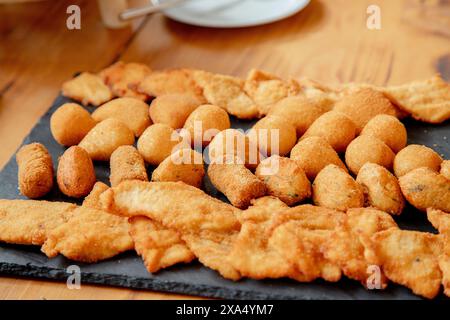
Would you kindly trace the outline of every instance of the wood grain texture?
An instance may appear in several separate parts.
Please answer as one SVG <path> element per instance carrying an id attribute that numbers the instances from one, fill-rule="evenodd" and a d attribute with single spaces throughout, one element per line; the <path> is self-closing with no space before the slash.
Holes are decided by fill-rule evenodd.
<path id="1" fill-rule="evenodd" d="M 265 26 L 228 30 L 220 30 L 187 26 L 156 15 L 138 21 L 130 28 L 119 30 L 108 30 L 102 26 L 95 1 L 78 1 L 82 11 L 82 30 L 70 31 L 65 28 L 66 8 L 72 1 L 62 0 L 18 5 L 0 5 L 0 168 L 4 165 L 39 118 L 44 113 L 58 93 L 62 82 L 78 71 L 97 71 L 118 59 L 147 63 L 153 68 L 193 67 L 240 76 L 244 76 L 252 68 L 260 68 L 285 77 L 308 77 L 331 84 L 347 82 L 367 82 L 379 85 L 400 83 L 426 78 L 440 71 L 445 79 L 450 79 L 450 19 L 443 14 L 427 28 L 427 19 L 449 8 L 445 1 L 387 0 L 315 0 L 302 12 L 288 19 Z M 147 299 L 178 298 L 179 296 L 132 290 L 82 285 L 82 290 L 68 290 L 65 284 L 44 281 L 0 278 L 0 299 Z M 377 4 L 381 7 L 382 30 L 367 30 L 366 25 L 366 10 L 369 4 Z M 423 19 L 418 23 L 414 23 L 415 19 Z"/>

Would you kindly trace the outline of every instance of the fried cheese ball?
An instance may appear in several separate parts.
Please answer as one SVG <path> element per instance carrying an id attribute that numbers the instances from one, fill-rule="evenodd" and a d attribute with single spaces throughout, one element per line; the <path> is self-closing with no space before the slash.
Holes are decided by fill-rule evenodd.
<path id="1" fill-rule="evenodd" d="M 212 184 L 222 193 L 225 195 L 233 206 L 243 209 L 247 208 L 250 204 L 252 200 L 264 196 L 267 191 L 266 185 L 248 169 L 236 159 L 232 160 L 226 159 L 219 159 L 209 165 L 207 172 Z"/>
<path id="2" fill-rule="evenodd" d="M 314 136 L 318 136 L 322 137 L 339 153 L 344 152 L 349 144 L 356 136 L 356 125 L 344 114 L 333 110 L 322 115 L 314 121 L 301 138 L 302 139 Z"/>
<path id="3" fill-rule="evenodd" d="M 176 131 L 168 125 L 160 123 L 156 123 L 147 128 L 138 140 L 137 145 L 137 149 L 144 159 L 147 162 L 151 165 L 156 166 L 158 165 L 181 146 L 186 147 L 188 145 Z"/>
<path id="4" fill-rule="evenodd" d="M 428 208 L 432 208 L 441 210 L 450 213 L 450 180 L 444 177 L 444 176 L 429 168 L 422 167 L 413 170 L 400 177 L 399 181 L 402 192 L 408 202 L 418 209 L 424 211 Z"/>
<path id="5" fill-rule="evenodd" d="M 291 151 L 290 158 L 296 161 L 304 171 L 310 181 L 314 180 L 318 173 L 329 164 L 334 164 L 347 171 L 346 167 L 339 157 L 335 150 L 333 149 L 323 137 L 310 137 L 299 141 Z"/>
<path id="6" fill-rule="evenodd" d="M 216 159 L 220 159 L 226 155 L 231 158 L 237 158 L 250 169 L 254 168 L 258 165 L 260 157 L 256 145 L 253 149 L 250 146 L 249 138 L 242 132 L 238 130 L 230 128 L 220 132 L 214 137 L 208 147 L 208 151 L 209 161 L 212 162 Z"/>
<path id="7" fill-rule="evenodd" d="M 195 97 L 189 94 L 169 94 L 156 97 L 151 103 L 149 113 L 151 118 L 154 123 L 164 123 L 175 129 L 182 128 L 190 114 L 199 106 L 201 105 L 201 101 Z"/>
<path id="8" fill-rule="evenodd" d="M 40 198 L 48 193 L 51 189 L 53 185 L 53 165 L 51 156 L 45 146 L 39 143 L 32 143 L 23 146 L 19 149 L 16 155 L 16 159 L 18 167 L 18 184 L 20 192 L 25 196 L 32 199 Z"/>
<path id="9" fill-rule="evenodd" d="M 124 97 L 122 98 L 117 98 L 106 103 L 97 108 L 92 114 L 93 119 L 99 122 L 106 119 L 111 118 L 117 119 L 127 125 L 134 133 L 136 137 L 139 137 L 142 133 L 151 123 L 149 115 L 149 107 L 146 103 L 139 99 L 128 97 Z"/>
<path id="10" fill-rule="evenodd" d="M 110 178 L 111 186 L 113 187 L 117 185 L 121 182 L 125 180 L 135 180 L 148 181 L 147 173 L 144 161 L 142 157 L 134 146 L 121 146 L 114 151 L 111 156 L 110 163 Z"/>
<path id="11" fill-rule="evenodd" d="M 364 199 L 363 188 L 343 169 L 335 165 L 331 164 L 320 171 L 313 183 L 313 202 L 318 206 L 341 211 L 346 211 L 346 209 L 363 207 L 364 203 Z"/>
<path id="12" fill-rule="evenodd" d="M 265 183 L 269 195 L 277 197 L 289 206 L 302 201 L 311 196 L 311 185 L 305 173 L 298 163 L 294 160 L 276 155 L 274 155 L 262 161 L 258 166 L 255 173 L 257 177 Z"/>
<path id="13" fill-rule="evenodd" d="M 191 144 L 193 146 L 198 145 L 207 146 L 218 132 L 230 128 L 230 120 L 227 112 L 223 109 L 217 106 L 210 104 L 206 104 L 198 107 L 189 115 L 183 127 L 185 130 L 185 134 L 190 134 L 184 138 L 190 138 Z"/>
<path id="14" fill-rule="evenodd" d="M 70 146 L 78 144 L 96 124 L 96 122 L 84 108 L 75 103 L 65 103 L 56 110 L 52 115 L 50 119 L 50 130 L 55 140 L 60 144 L 64 146 Z"/>
<path id="15" fill-rule="evenodd" d="M 396 109 L 392 104 L 389 99 L 386 98 L 383 93 L 370 88 L 362 88 L 348 93 L 337 102 L 333 110 L 344 113 L 346 115 L 353 121 L 357 129 L 357 134 L 359 134 L 366 124 L 375 116 L 381 114 L 386 114 L 394 116 L 396 115 Z"/>
<path id="16" fill-rule="evenodd" d="M 256 145 L 258 148 L 260 154 L 269 156 L 275 154 L 282 156 L 287 155 L 295 144 L 297 139 L 295 127 L 287 120 L 279 116 L 271 115 L 263 118 L 258 121 L 247 134 L 249 138 L 250 143 Z"/>
<path id="17" fill-rule="evenodd" d="M 79 198 L 83 197 L 89 194 L 93 187 L 96 181 L 96 177 L 92 160 L 87 152 L 79 146 L 72 146 L 63 153 L 58 162 L 57 179 L 58 186 L 62 193 L 70 197 Z"/>
<path id="18" fill-rule="evenodd" d="M 395 153 L 397 153 L 406 146 L 407 142 L 407 132 L 405 126 L 395 117 L 390 115 L 382 114 L 374 117 L 366 124 L 361 133 L 361 135 L 367 135 L 375 137 L 381 140 Z"/>
<path id="19" fill-rule="evenodd" d="M 440 174 L 442 175 L 448 179 L 450 179 L 450 160 L 444 160 L 441 164 Z"/>
<path id="20" fill-rule="evenodd" d="M 119 147 L 123 145 L 130 145 L 134 144 L 135 137 L 133 132 L 129 129 L 127 125 L 116 119 L 110 118 L 102 121 L 95 126 L 82 140 L 79 144 L 80 147 L 87 151 L 92 160 L 104 161 L 108 161 L 112 153 Z"/>
<path id="21" fill-rule="evenodd" d="M 316 119 L 329 110 L 324 106 L 314 100 L 299 96 L 290 96 L 278 101 L 270 110 L 268 114 L 282 117 L 293 124 L 296 129 L 297 135 L 299 137 L 305 133 L 306 131 Z"/>
<path id="22" fill-rule="evenodd" d="M 378 164 L 390 170 L 395 156 L 393 152 L 384 142 L 377 138 L 363 135 L 356 138 L 349 144 L 345 153 L 345 161 L 349 169 L 353 174 L 357 175 L 361 167 L 367 162 Z"/>
<path id="23" fill-rule="evenodd" d="M 371 163 L 366 163 L 361 168 L 357 176 L 356 181 L 363 187 L 365 199 L 365 205 L 373 207 L 393 215 L 400 215 L 404 207 L 404 200 L 397 178 L 385 168 L 377 164 Z"/>
<path id="24" fill-rule="evenodd" d="M 152 177 L 152 181 L 181 181 L 189 185 L 199 188 L 201 188 L 203 179 L 205 172 L 203 164 L 202 154 L 199 153 L 189 148 L 185 148 L 174 152 L 163 161 L 159 165 L 153 172 Z"/>
<path id="25" fill-rule="evenodd" d="M 413 170 L 422 167 L 426 167 L 434 171 L 439 172 L 441 164 L 443 160 L 440 155 L 430 148 L 422 145 L 412 144 L 407 146 L 403 149 L 395 156 L 394 161 L 393 168 L 395 173 L 398 178 Z"/>

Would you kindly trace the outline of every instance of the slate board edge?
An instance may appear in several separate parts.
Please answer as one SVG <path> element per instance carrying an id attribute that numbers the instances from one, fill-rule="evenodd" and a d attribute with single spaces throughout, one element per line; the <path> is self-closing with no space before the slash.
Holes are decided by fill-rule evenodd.
<path id="1" fill-rule="evenodd" d="M 115 274 L 113 275 L 82 272 L 81 277 L 81 288 L 83 283 L 104 285 L 134 289 L 150 290 L 162 292 L 181 294 L 211 298 L 261 300 L 293 300 L 300 297 L 287 295 L 269 294 L 246 290 L 228 289 L 207 285 L 191 285 L 179 282 L 168 282 L 155 279 L 131 277 L 127 275 L 119 276 Z M 67 280 L 68 274 L 62 269 L 52 268 L 43 266 L 27 265 L 0 262 L 0 275 L 11 275 L 51 280 L 55 280 L 61 282 Z"/>

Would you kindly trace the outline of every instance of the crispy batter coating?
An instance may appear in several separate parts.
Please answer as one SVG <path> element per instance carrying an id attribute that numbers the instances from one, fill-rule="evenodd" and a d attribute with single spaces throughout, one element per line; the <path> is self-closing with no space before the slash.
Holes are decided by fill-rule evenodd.
<path id="1" fill-rule="evenodd" d="M 353 174 L 357 175 L 362 166 L 367 163 L 374 163 L 382 166 L 390 170 L 392 167 L 395 155 L 391 149 L 381 140 L 372 136 L 362 135 L 354 139 L 348 146 L 345 153 L 345 161 L 349 169 Z"/>
<path id="2" fill-rule="evenodd" d="M 147 75 L 138 85 L 138 91 L 146 94 L 152 97 L 156 97 L 173 94 L 188 94 L 196 98 L 202 103 L 207 102 L 203 96 L 203 90 L 194 80 L 193 76 L 194 70 L 186 69 L 170 69 L 172 70 L 155 71 Z"/>
<path id="3" fill-rule="evenodd" d="M 444 242 L 444 248 L 443 252 L 439 255 L 439 266 L 441 270 L 443 276 L 442 283 L 444 287 L 444 294 L 450 297 L 450 214 L 444 212 L 440 210 L 428 208 L 427 211 L 427 215 L 428 219 L 432 224 L 440 233 Z"/>
<path id="4" fill-rule="evenodd" d="M 16 159 L 18 167 L 18 184 L 20 192 L 29 198 L 39 198 L 47 194 L 52 189 L 53 183 L 53 165 L 51 156 L 45 146 L 39 143 L 33 143 L 23 146 L 19 149 L 16 155 Z"/>
<path id="5" fill-rule="evenodd" d="M 62 156 L 59 159 L 57 173 L 57 181 L 60 191 L 69 197 L 80 198 L 86 196 L 92 189 L 96 181 L 96 177 L 92 161 L 88 153 L 83 149 L 77 146 L 72 146 L 64 152 Z"/>
<path id="6" fill-rule="evenodd" d="M 66 146 L 70 146 L 78 144 L 96 124 L 96 122 L 86 110 L 79 105 L 74 103 L 65 103 L 56 110 L 52 115 L 50 119 L 50 130 L 55 140 L 60 144 Z"/>
<path id="7" fill-rule="evenodd" d="M 403 149 L 395 156 L 393 166 L 394 171 L 397 177 L 400 177 L 413 170 L 422 167 L 426 167 L 434 171 L 439 172 L 441 164 L 443 160 L 440 155 L 430 148 L 422 145 L 412 144 L 407 146 Z"/>
<path id="8" fill-rule="evenodd" d="M 126 218 L 118 216 L 99 210 L 87 207 L 78 207 L 73 212 L 73 216 L 65 223 L 51 230 L 46 240 L 41 249 L 49 258 L 55 257 L 59 253 L 72 260 L 77 261 L 91 263 L 110 258 L 122 252 L 133 249 L 133 242 L 129 234 L 130 226 Z"/>
<path id="9" fill-rule="evenodd" d="M 302 139 L 314 136 L 318 136 L 322 137 L 339 153 L 344 152 L 351 141 L 355 138 L 356 132 L 356 127 L 352 120 L 343 113 L 334 111 L 329 111 L 320 116 L 314 121 L 301 138 Z"/>
<path id="10" fill-rule="evenodd" d="M 444 160 L 441 164 L 440 174 L 442 175 L 448 179 L 450 179 L 450 160 Z"/>
<path id="11" fill-rule="evenodd" d="M 336 152 L 323 137 L 310 137 L 299 141 L 293 148 L 290 154 L 290 158 L 296 161 L 302 168 L 309 179 L 313 181 L 319 172 L 325 167 L 330 164 L 335 164 L 347 172 L 347 168 L 341 160 Z"/>
<path id="12" fill-rule="evenodd" d="M 259 153 L 256 145 L 251 145 L 248 137 L 242 131 L 234 129 L 227 129 L 218 133 L 212 140 L 208 147 L 208 152 L 209 162 L 213 162 L 221 159 L 225 156 L 229 156 L 230 159 L 239 159 L 239 163 L 243 163 L 250 169 L 255 169 L 262 157 Z"/>
<path id="13" fill-rule="evenodd" d="M 62 88 L 62 94 L 66 97 L 73 99 L 81 103 L 86 106 L 90 104 L 94 106 L 100 105 L 112 99 L 113 96 L 112 93 L 108 87 L 103 81 L 101 77 L 90 73 L 84 72 L 74 78 L 63 83 Z"/>
<path id="14" fill-rule="evenodd" d="M 230 76 L 211 73 L 204 71 L 197 70 L 192 73 L 194 79 L 197 85 L 203 89 L 203 95 L 210 104 L 216 105 L 226 110 L 230 114 L 242 119 L 252 119 L 259 116 L 259 110 L 256 104 L 244 91 L 244 80 Z"/>
<path id="15" fill-rule="evenodd" d="M 146 269 L 150 272 L 154 273 L 164 268 L 180 263 L 190 263 L 195 257 L 176 231 L 166 228 L 159 223 L 151 220 L 147 217 L 141 216 L 137 216 L 129 218 L 130 228 L 130 234 L 133 240 L 136 252 L 143 258 Z"/>
<path id="16" fill-rule="evenodd" d="M 303 96 L 289 96 L 279 101 L 271 107 L 268 115 L 274 115 L 282 117 L 293 124 L 296 129 L 297 135 L 298 137 L 302 136 L 316 119 L 329 110 L 327 107 L 315 99 L 309 99 Z"/>
<path id="17" fill-rule="evenodd" d="M 405 126 L 395 117 L 390 115 L 382 114 L 374 117 L 366 124 L 361 133 L 361 135 L 369 135 L 377 138 L 383 141 L 387 146 L 391 148 L 394 153 L 397 153 L 406 146 L 407 142 L 407 132 Z"/>
<path id="18" fill-rule="evenodd" d="M 175 129 L 182 128 L 190 114 L 199 106 L 201 105 L 201 100 L 191 95 L 178 93 L 180 94 L 168 94 L 159 96 L 153 100 L 150 106 L 150 117 L 154 123 L 164 123 Z"/>
<path id="19" fill-rule="evenodd" d="M 227 257 L 232 247 L 233 242 L 239 231 L 241 226 L 237 217 L 239 210 L 230 205 L 209 196 L 199 189 L 180 182 L 157 182 L 125 181 L 119 185 L 105 192 L 102 196 L 102 200 L 106 209 L 117 214 L 128 216 L 144 215 L 160 223 L 166 227 L 177 230 L 194 254 L 198 257 L 200 262 L 210 268 L 217 271 L 226 278 L 236 280 L 240 279 L 240 274 L 231 264 Z"/>
<path id="20" fill-rule="evenodd" d="M 405 111 L 412 114 L 413 117 L 418 120 L 431 123 L 441 123 L 450 118 L 450 85 L 443 80 L 439 75 L 437 75 L 427 80 L 414 82 L 398 86 L 393 86 L 385 88 L 384 91 L 385 95 L 395 104 L 400 108 Z"/>
<path id="21" fill-rule="evenodd" d="M 335 230 L 331 235 L 324 248 L 325 257 L 339 266 L 347 277 L 361 282 L 365 287 L 369 286 L 370 276 L 368 272 L 370 265 L 368 258 L 372 257 L 374 253 L 371 244 L 371 236 L 378 232 L 392 228 L 397 228 L 397 225 L 390 215 L 385 212 L 369 208 L 348 209 L 345 219 L 342 219 Z M 380 277 L 372 279 L 379 282 L 379 289 L 387 287 L 387 281 L 384 275 L 380 275 Z M 377 283 L 372 283 L 372 285 L 377 285 Z"/>
<path id="22" fill-rule="evenodd" d="M 231 204 L 239 208 L 247 208 L 250 204 L 251 200 L 265 195 L 267 190 L 266 185 L 260 180 L 243 164 L 233 160 L 223 159 L 223 161 L 214 162 L 209 165 L 207 173 L 213 185 L 228 198 Z"/>
<path id="23" fill-rule="evenodd" d="M 29 245 L 42 245 L 49 235 L 52 230 L 68 221 L 77 205 L 71 203 L 28 200 L 6 200 L 0 199 L 0 241 L 9 243 Z"/>
<path id="24" fill-rule="evenodd" d="M 83 206 L 101 210 L 102 209 L 102 205 L 100 201 L 100 197 L 102 193 L 109 189 L 109 186 L 103 183 L 104 182 L 97 181 L 94 185 L 91 191 L 88 196 L 87 195 L 82 204 L 82 206 Z"/>
<path id="25" fill-rule="evenodd" d="M 117 119 L 127 125 L 129 129 L 133 131 L 136 137 L 139 137 L 142 133 L 151 123 L 149 115 L 149 106 L 144 102 L 138 99 L 129 97 L 125 97 L 121 98 L 117 98 L 104 104 L 95 110 L 92 114 L 92 118 L 99 122 L 106 119 L 111 118 Z"/>
<path id="26" fill-rule="evenodd" d="M 253 101 L 257 104 L 260 116 L 266 115 L 274 104 L 286 97 L 298 94 L 300 90 L 300 86 L 296 81 L 292 80 L 285 81 L 278 77 L 269 73 L 254 69 L 251 69 L 248 74 L 244 84 L 244 90 Z"/>
<path id="27" fill-rule="evenodd" d="M 409 288 L 416 294 L 430 299 L 435 297 L 439 292 L 442 276 L 438 263 L 438 256 L 442 249 L 442 243 L 439 236 L 425 232 L 409 231 L 391 228 L 390 229 L 376 233 L 372 238 L 373 249 L 375 253 L 373 263 L 381 267 L 387 278 L 394 282 L 405 286 Z"/>
<path id="28" fill-rule="evenodd" d="M 296 143 L 297 139 L 295 127 L 288 121 L 280 116 L 271 115 L 263 118 L 258 121 L 247 134 L 249 138 L 250 143 L 257 145 L 259 151 L 262 155 L 266 155 L 268 156 L 277 154 L 283 156 L 289 153 Z"/>
<path id="29" fill-rule="evenodd" d="M 279 199 L 270 195 L 251 200 L 251 205 L 245 210 L 238 212 L 238 218 L 241 223 L 250 222 L 258 223 L 265 222 L 269 221 L 280 212 L 289 209 L 288 205 L 287 205 Z"/>
<path id="30" fill-rule="evenodd" d="M 180 181 L 198 188 L 201 188 L 205 172 L 203 164 L 202 154 L 199 153 L 189 148 L 185 148 L 174 152 L 163 161 L 159 165 L 152 173 L 152 181 L 174 181 L 172 182 Z"/>
<path id="31" fill-rule="evenodd" d="M 442 210 L 446 212 L 450 212 L 450 180 L 428 168 L 418 168 L 399 178 L 399 181 L 402 192 L 408 202 L 420 210 L 425 210 L 428 208 L 433 208 Z"/>
<path id="32" fill-rule="evenodd" d="M 109 118 L 102 121 L 95 126 L 83 139 L 79 144 L 79 146 L 88 152 L 92 160 L 104 161 L 108 161 L 112 153 L 119 147 L 123 145 L 132 145 L 135 139 L 134 134 L 125 123 L 113 118 Z"/>
<path id="33" fill-rule="evenodd" d="M 119 61 L 102 70 L 99 75 L 103 80 L 106 85 L 108 85 L 114 95 L 120 97 L 131 97 L 143 100 L 147 100 L 147 95 L 137 91 L 137 86 L 145 77 L 151 73 L 151 71 L 149 67 L 143 64 L 135 63 L 126 63 Z"/>
<path id="34" fill-rule="evenodd" d="M 299 95 L 303 97 L 313 101 L 318 104 L 327 111 L 329 111 L 333 108 L 337 101 L 341 99 L 342 95 L 342 92 L 333 88 L 324 85 L 318 82 L 311 79 L 306 78 L 302 78 L 297 81 L 300 86 L 300 91 Z"/>
<path id="35" fill-rule="evenodd" d="M 322 248 L 345 215 L 336 211 L 307 205 L 301 205 L 279 213 L 275 218 L 270 228 L 272 231 L 269 241 L 269 245 L 280 253 L 284 258 L 295 266 L 296 272 L 289 276 L 298 281 L 305 282 L 309 282 L 319 278 L 334 282 L 341 278 L 341 271 L 338 265 L 327 259 L 324 255 Z"/>
<path id="36" fill-rule="evenodd" d="M 359 171 L 356 180 L 363 187 L 366 206 L 371 206 L 394 215 L 400 215 L 404 207 L 404 200 L 397 178 L 385 168 L 379 165 L 372 163 L 366 163 Z"/>
<path id="37" fill-rule="evenodd" d="M 305 173 L 299 164 L 295 160 L 275 155 L 263 160 L 258 166 L 255 173 L 257 177 L 261 179 L 265 184 L 267 188 L 268 194 L 278 198 L 288 205 L 292 205 L 302 201 L 311 196 L 311 185 Z"/>
<path id="38" fill-rule="evenodd" d="M 219 107 L 214 105 L 201 105 L 194 110 L 188 117 L 183 125 L 185 137 L 191 141 L 192 146 L 207 146 L 218 132 L 231 128 L 230 127 L 230 120 L 226 111 Z"/>
<path id="39" fill-rule="evenodd" d="M 320 171 L 316 177 L 313 184 L 313 200 L 315 204 L 321 207 L 324 207 L 341 211 L 345 211 L 350 208 L 354 208 L 363 207 L 364 199 L 363 188 L 344 170 L 336 165 L 330 164 Z"/>
<path id="40" fill-rule="evenodd" d="M 116 186 L 121 182 L 125 180 L 137 180 L 148 181 L 147 173 L 144 161 L 142 157 L 134 146 L 121 146 L 114 151 L 111 156 L 110 163 L 110 178 L 111 186 Z"/>
<path id="41" fill-rule="evenodd" d="M 365 125 L 375 116 L 381 114 L 386 114 L 396 116 L 396 109 L 389 100 L 384 95 L 384 94 L 376 90 L 369 88 L 360 88 L 356 90 L 351 90 L 344 95 L 336 104 L 333 110 L 341 112 L 345 114 L 353 121 L 356 126 L 357 134 L 361 132 Z"/>
<path id="42" fill-rule="evenodd" d="M 184 141 L 182 137 L 173 129 L 166 124 L 156 123 L 147 128 L 138 140 L 137 144 L 137 148 L 139 152 L 143 157 L 145 161 L 154 166 L 158 165 L 172 153 L 182 148 L 189 147 L 188 143 Z"/>

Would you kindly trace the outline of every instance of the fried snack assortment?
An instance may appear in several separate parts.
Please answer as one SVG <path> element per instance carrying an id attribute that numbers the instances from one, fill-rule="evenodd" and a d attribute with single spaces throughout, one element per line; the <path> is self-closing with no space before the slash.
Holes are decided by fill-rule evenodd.
<path id="1" fill-rule="evenodd" d="M 50 119 L 50 130 L 55 140 L 60 144 L 66 146 L 70 146 L 77 145 L 96 124 L 96 120 L 89 114 L 89 112 L 79 105 L 75 103 L 65 103 L 53 113 Z"/>
<path id="2" fill-rule="evenodd" d="M 144 102 L 135 98 L 125 97 L 123 98 L 117 98 L 106 103 L 97 108 L 92 114 L 93 119 L 98 122 L 111 118 L 117 119 L 127 125 L 130 130 L 134 132 L 135 136 L 139 137 L 148 126 L 152 124 L 149 115 L 149 106 Z"/>
<path id="3" fill-rule="evenodd" d="M 79 198 L 83 197 L 90 193 L 96 181 L 96 177 L 92 160 L 87 152 L 79 146 L 72 146 L 64 152 L 64 154 L 59 158 L 57 173 L 57 182 L 61 192 L 70 197 Z"/>
<path id="4" fill-rule="evenodd" d="M 404 285 L 420 296 L 433 299 L 444 286 L 444 294 L 450 296 L 450 164 L 427 146 L 407 145 L 407 131 L 399 119 L 409 116 L 434 124 L 450 118 L 449 85 L 439 77 L 395 87 L 382 87 L 360 84 L 331 88 L 308 79 L 289 80 L 258 70 L 251 70 L 245 79 L 193 69 L 152 70 L 145 65 L 120 61 L 97 74 L 83 73 L 63 84 L 63 94 L 88 107 L 70 103 L 64 104 L 51 116 L 50 129 L 57 143 L 69 147 L 60 157 L 57 172 L 57 184 L 61 192 L 71 197 L 86 197 L 81 207 L 69 203 L 28 200 L 0 200 L 0 241 L 16 244 L 39 245 L 49 258 L 61 254 L 72 260 L 93 263 L 133 249 L 141 256 L 148 271 L 153 273 L 179 263 L 188 263 L 195 259 L 230 280 L 277 278 L 289 278 L 302 282 L 309 282 L 319 278 L 336 283 L 344 276 L 357 281 L 369 289 L 384 289 L 392 282 Z M 33 142 L 17 152 L 19 190 L 28 198 L 38 198 L 47 194 L 53 187 L 53 161 L 43 145 Z M 401 230 L 392 218 L 403 212 L 406 201 L 426 214 L 439 234 Z M 205 173 L 202 151 L 207 148 L 209 158 L 208 177 L 213 186 L 228 198 L 230 205 L 208 195 L 200 189 L 209 187 L 203 183 Z M 110 161 L 110 186 L 96 180 L 93 161 Z M 230 115 L 243 119 L 261 118 L 248 132 L 230 128 Z M 146 165 L 154 169 L 149 183 Z M 100 106 L 91 113 L 90 106 Z M 338 154 L 345 156 L 345 165 Z M 138 136 L 137 148 L 132 146 Z"/>
<path id="5" fill-rule="evenodd" d="M 30 143 L 32 144 L 25 145 L 19 149 L 16 155 L 16 159 L 18 167 L 18 186 L 21 193 L 31 199 L 39 198 L 47 194 L 51 189 L 53 185 L 53 168 L 52 159 L 47 149 L 41 143 Z"/>

